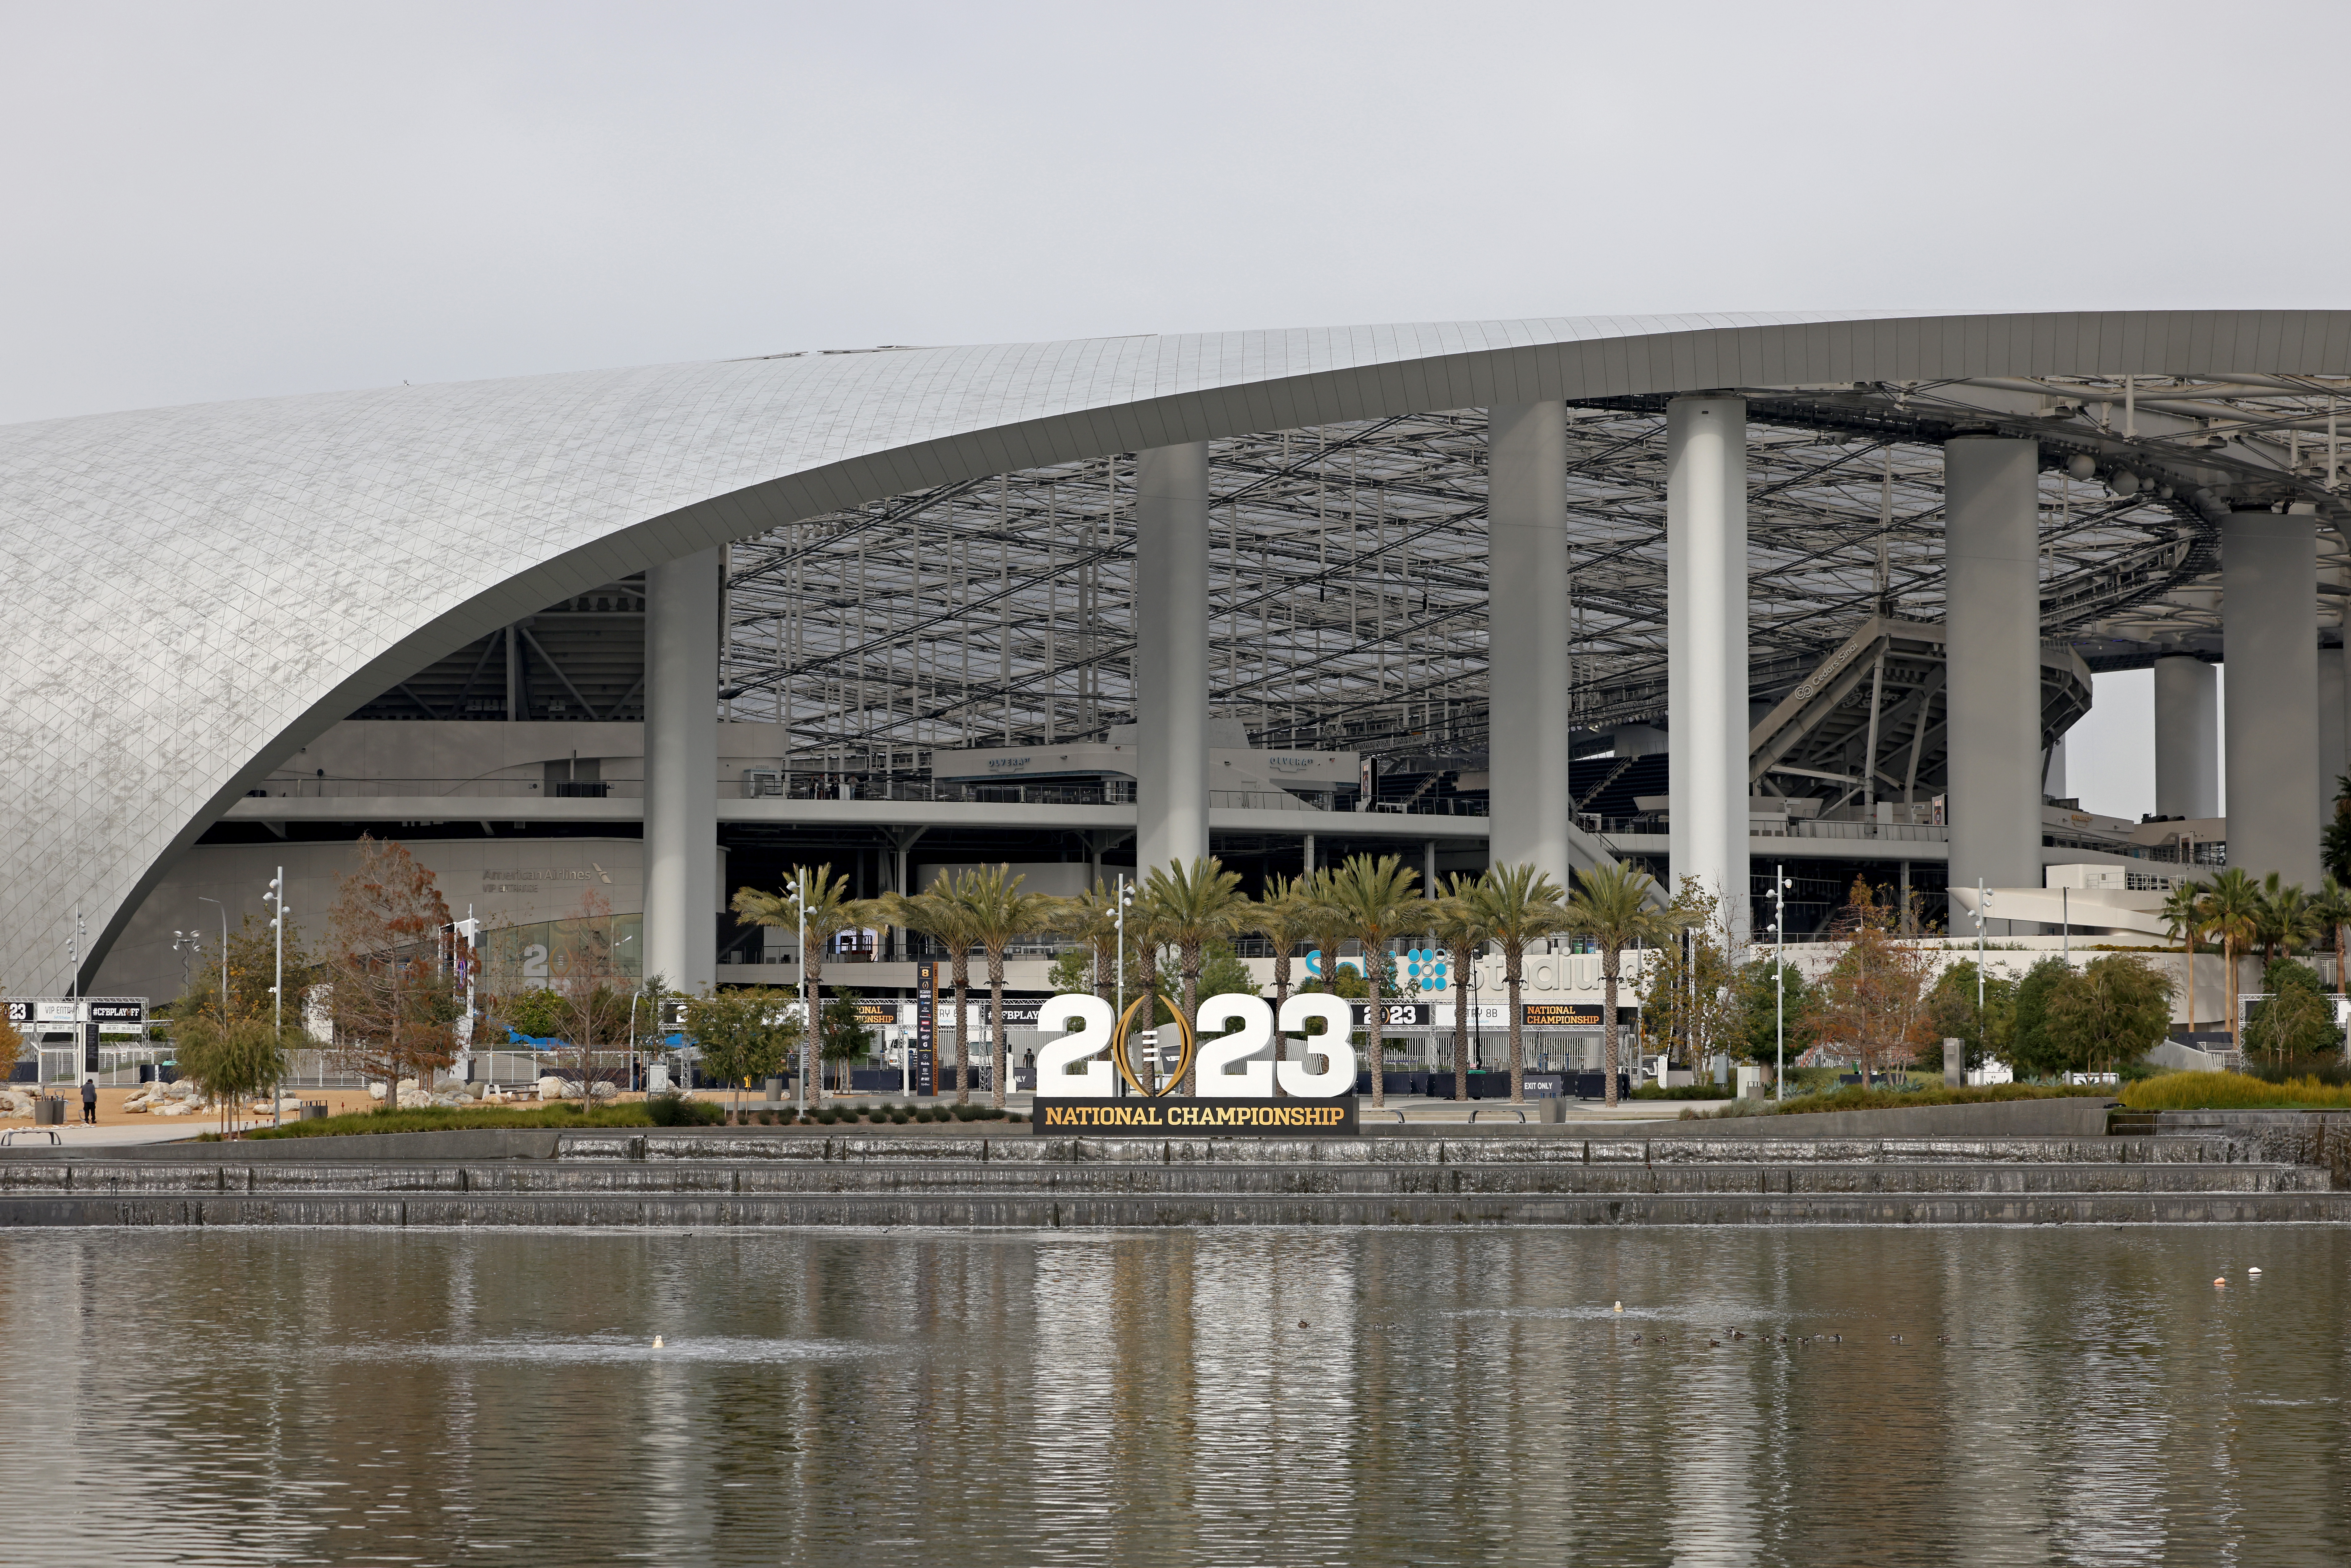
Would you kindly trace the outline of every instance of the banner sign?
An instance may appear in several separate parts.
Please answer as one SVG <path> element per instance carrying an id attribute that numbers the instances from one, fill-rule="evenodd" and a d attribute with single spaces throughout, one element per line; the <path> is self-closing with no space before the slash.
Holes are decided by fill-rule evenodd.
<path id="1" fill-rule="evenodd" d="M 1435 1021 L 1436 1003 L 1388 1002 L 1382 1004 L 1382 1028 L 1430 1027 Z M 1355 1028 L 1367 1028 L 1370 1003 L 1366 1002 L 1350 1002 L 1352 1022 Z"/>
<path id="2" fill-rule="evenodd" d="M 935 1031 L 937 1003 L 937 965 L 925 961 L 916 965 L 915 1020 L 915 1039 L 910 1050 L 909 1062 L 910 1092 L 917 1096 L 931 1096 L 936 1092 L 935 1066 Z"/>
<path id="3" fill-rule="evenodd" d="M 21 1029 L 37 1024 L 95 1024 L 110 1034 L 143 1034 L 148 1010 L 148 998 L 110 997 L 75 999 L 8 998 L 5 1002 L 7 1022 Z"/>
<path id="4" fill-rule="evenodd" d="M 1598 1030 L 1603 1027 L 1604 1007 L 1599 1003 L 1521 1003 L 1523 1027 Z M 1638 1015 L 1638 1009 L 1619 1006 L 1616 1018 L 1620 1027 L 1635 1027 Z"/>
<path id="5" fill-rule="evenodd" d="M 1155 1032 L 1149 1061 L 1136 1061 L 1136 1019 L 1151 999 L 1140 997 L 1115 1019 L 1110 1004 L 1092 995 L 1067 994 L 1050 998 L 1040 1017 L 1043 1028 L 1070 1030 L 1037 1049 L 1033 1133 L 1181 1133 L 1190 1135 L 1349 1135 L 1357 1130 L 1353 1094 L 1357 1056 L 1349 1038 L 1345 1001 L 1324 993 L 1289 997 L 1280 1012 L 1256 995 L 1225 994 L 1206 998 L 1198 1008 L 1199 1035 L 1181 1017 Z M 1304 1050 L 1295 1057 L 1270 1060 L 1276 1028 Z M 1176 1035 L 1176 1061 L 1166 1064 L 1165 1034 Z M 1189 1092 L 1181 1092 L 1188 1069 L 1197 1072 Z M 1227 1030 L 1205 1039 L 1207 1030 Z"/>
<path id="6" fill-rule="evenodd" d="M 1345 1136 L 1358 1134 L 1357 1098 L 1350 1095 L 1333 1099 L 1210 1099 L 1133 1096 L 1100 1099 L 1039 1098 L 1033 1108 L 1031 1125 L 1037 1134 L 1177 1134 L 1192 1136 Z"/>

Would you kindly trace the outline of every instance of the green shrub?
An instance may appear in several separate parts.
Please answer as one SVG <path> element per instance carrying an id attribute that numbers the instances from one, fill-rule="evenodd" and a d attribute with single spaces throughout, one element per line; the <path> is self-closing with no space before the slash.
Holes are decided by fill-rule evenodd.
<path id="1" fill-rule="evenodd" d="M 724 1108 L 716 1104 L 695 1100 L 680 1092 L 670 1092 L 651 1096 L 643 1103 L 648 1124 L 656 1126 L 705 1125 L 716 1124 L 724 1120 Z"/>
<path id="2" fill-rule="evenodd" d="M 2244 1073 L 2179 1071 L 2126 1085 L 2120 1096 L 2125 1105 L 2135 1110 L 2298 1108 L 2328 1109 L 2351 1108 L 2351 1086 L 2325 1084 L 2314 1076 L 2276 1083 Z"/>
<path id="3" fill-rule="evenodd" d="M 2116 1098 L 2113 1087 L 2102 1085 L 2039 1085 L 2014 1083 L 1949 1088 L 1935 1085 L 1909 1092 L 1851 1086 L 1830 1092 L 1806 1095 L 1782 1102 L 1765 1100 L 1736 1100 L 1717 1112 L 1684 1110 L 1682 1118 L 1813 1113 L 1844 1111 L 1905 1108 L 1927 1105 L 1964 1104 L 2065 1097 Z"/>
<path id="4" fill-rule="evenodd" d="M 432 1107 L 411 1110 L 367 1110 L 323 1119 L 246 1129 L 245 1137 L 304 1137 L 482 1129 L 643 1127 L 655 1124 L 643 1101 L 583 1107 L 569 1103 L 540 1106 Z M 705 1104 L 702 1114 L 713 1121 L 723 1118 L 723 1108 Z"/>
<path id="5" fill-rule="evenodd" d="M 1632 1098 L 1646 1100 L 1693 1101 L 1707 1100 L 1728 1100 L 1735 1097 L 1735 1086 L 1725 1084 L 1694 1084 L 1673 1086 L 1645 1083 L 1632 1091 Z"/>

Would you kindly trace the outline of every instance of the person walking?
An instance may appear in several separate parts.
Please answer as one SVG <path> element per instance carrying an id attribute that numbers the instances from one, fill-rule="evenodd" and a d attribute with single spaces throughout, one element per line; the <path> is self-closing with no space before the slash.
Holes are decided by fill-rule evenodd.
<path id="1" fill-rule="evenodd" d="M 82 1120 L 85 1124 L 97 1124 L 96 1111 L 98 1093 L 94 1079 L 85 1078 L 81 1083 Z"/>

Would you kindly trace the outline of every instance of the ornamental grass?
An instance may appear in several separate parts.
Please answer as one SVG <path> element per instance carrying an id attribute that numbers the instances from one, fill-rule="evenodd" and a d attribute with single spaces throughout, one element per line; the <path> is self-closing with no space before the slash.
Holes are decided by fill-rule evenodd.
<path id="1" fill-rule="evenodd" d="M 2221 1071 L 2179 1071 L 2167 1073 L 2125 1086 L 2120 1096 L 2124 1105 L 2135 1110 L 2254 1109 L 2351 1109 L 2351 1085 L 2329 1085 L 2314 1077 L 2296 1078 L 2283 1082 L 2272 1082 L 2242 1073 Z"/>

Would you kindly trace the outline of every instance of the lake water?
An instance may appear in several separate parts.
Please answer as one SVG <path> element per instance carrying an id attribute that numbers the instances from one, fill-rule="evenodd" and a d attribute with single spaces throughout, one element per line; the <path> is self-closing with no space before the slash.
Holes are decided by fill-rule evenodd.
<path id="1" fill-rule="evenodd" d="M 1202 1563 L 2345 1563 L 2351 1554 L 2344 1230 L 2219 1228 L 1225 1231 L 1164 1233 L 15 1232 L 0 1239 L 0 1469 L 10 1500 L 0 1552 L 7 1563 L 253 1563 L 1101 1564 Z"/>

